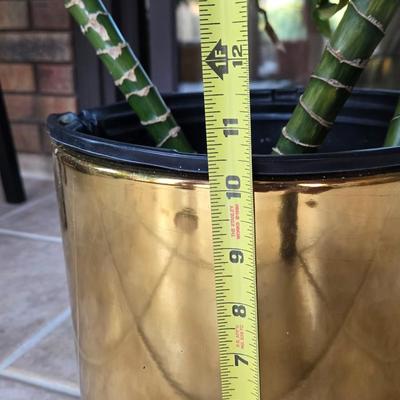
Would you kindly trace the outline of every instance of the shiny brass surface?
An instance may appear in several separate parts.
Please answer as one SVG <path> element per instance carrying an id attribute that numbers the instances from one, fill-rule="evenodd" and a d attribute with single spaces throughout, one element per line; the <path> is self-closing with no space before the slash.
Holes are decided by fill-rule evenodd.
<path id="1" fill-rule="evenodd" d="M 80 156 L 58 148 L 55 153 L 56 169 L 64 242 L 80 369 L 82 396 L 83 400 L 176 400 L 181 399 L 220 400 L 209 196 L 207 182 L 139 169 L 135 170 Z M 262 400 L 400 400 L 400 201 L 400 173 L 355 179 L 287 182 L 259 182 L 255 185 L 262 396 Z"/>

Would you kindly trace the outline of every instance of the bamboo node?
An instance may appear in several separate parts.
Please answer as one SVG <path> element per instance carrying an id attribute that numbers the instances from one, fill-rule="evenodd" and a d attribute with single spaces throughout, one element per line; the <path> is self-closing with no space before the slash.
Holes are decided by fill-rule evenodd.
<path id="1" fill-rule="evenodd" d="M 354 87 L 346 85 L 337 80 L 331 78 L 327 78 L 320 76 L 317 75 L 312 73 L 311 78 L 316 79 L 322 81 L 335 88 L 336 89 L 343 89 L 351 93 Z"/>
<path id="2" fill-rule="evenodd" d="M 373 16 L 371 15 L 367 15 L 360 10 L 355 4 L 352 0 L 349 0 L 349 3 L 354 9 L 361 17 L 369 22 L 373 25 L 384 34 L 386 33 L 385 30 L 384 25 L 377 19 Z"/>
<path id="3" fill-rule="evenodd" d="M 285 125 L 282 130 L 282 134 L 284 138 L 293 143 L 302 147 L 309 148 L 318 148 L 320 145 L 311 144 L 305 143 L 294 137 L 288 134 L 290 133 L 287 132 L 287 128 Z"/>
<path id="4" fill-rule="evenodd" d="M 126 99 L 129 100 L 129 98 L 133 96 L 146 97 L 149 93 L 150 91 L 153 87 L 153 85 L 150 85 L 146 86 L 141 89 L 136 90 L 126 94 Z"/>
<path id="5" fill-rule="evenodd" d="M 273 147 L 272 149 L 272 153 L 273 152 L 279 155 L 284 156 L 285 154 L 277 147 Z"/>
<path id="6" fill-rule="evenodd" d="M 157 144 L 157 147 L 163 147 L 164 145 L 169 139 L 178 137 L 179 133 L 181 132 L 181 128 L 178 126 L 171 129 L 170 130 L 168 134 L 161 142 Z"/>
<path id="7" fill-rule="evenodd" d="M 368 65 L 369 60 L 359 59 L 351 60 L 347 60 L 344 56 L 340 51 L 333 48 L 329 42 L 325 49 L 341 63 L 344 63 L 351 66 L 356 68 L 363 69 Z"/>
<path id="8" fill-rule="evenodd" d="M 392 121 L 396 121 L 396 120 L 400 119 L 400 114 L 396 115 L 392 120 Z"/>
<path id="9" fill-rule="evenodd" d="M 166 113 L 160 116 L 158 116 L 148 121 L 141 121 L 142 126 L 146 126 L 164 122 L 171 116 L 171 112 L 169 109 Z"/>
<path id="10" fill-rule="evenodd" d="M 103 55 L 107 55 L 111 57 L 114 60 L 118 59 L 122 54 L 123 49 L 127 47 L 129 45 L 126 43 L 119 43 L 118 45 L 109 47 L 102 49 L 97 50 L 96 54 L 100 56 Z"/>
<path id="11" fill-rule="evenodd" d="M 65 8 L 69 9 L 70 8 L 74 6 L 78 6 L 82 9 L 85 9 L 85 6 L 82 0 L 70 0 L 66 3 L 65 4 Z"/>
<path id="12" fill-rule="evenodd" d="M 109 35 L 106 29 L 98 20 L 99 15 L 105 16 L 109 16 L 110 15 L 106 12 L 99 11 L 91 14 L 88 14 L 88 20 L 87 24 L 81 27 L 82 32 L 85 34 L 87 33 L 89 29 L 91 29 L 97 33 L 101 38 L 104 41 L 109 41 L 110 39 Z"/>
<path id="13" fill-rule="evenodd" d="M 305 104 L 303 100 L 303 96 L 301 96 L 299 102 L 302 107 L 307 113 L 310 117 L 316 121 L 321 125 L 326 128 L 329 129 L 333 126 L 333 122 L 330 122 L 326 120 L 322 117 L 318 115 Z"/>
<path id="14" fill-rule="evenodd" d="M 118 86 L 122 86 L 125 81 L 127 80 L 133 82 L 137 82 L 136 69 L 139 65 L 140 64 L 137 64 L 123 74 L 122 77 L 117 80 L 115 80 L 115 85 Z"/>

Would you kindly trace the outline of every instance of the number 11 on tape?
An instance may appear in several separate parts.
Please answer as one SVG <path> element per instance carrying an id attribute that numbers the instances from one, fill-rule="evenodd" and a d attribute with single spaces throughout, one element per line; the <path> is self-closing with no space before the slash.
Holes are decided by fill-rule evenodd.
<path id="1" fill-rule="evenodd" d="M 249 81 L 247 0 L 199 0 L 200 8 L 200 23 L 202 47 L 203 73 L 209 170 L 213 240 L 220 362 L 220 372 L 223 400 L 260 400 L 258 332 L 255 249 L 254 202 L 252 169 L 251 128 Z"/>

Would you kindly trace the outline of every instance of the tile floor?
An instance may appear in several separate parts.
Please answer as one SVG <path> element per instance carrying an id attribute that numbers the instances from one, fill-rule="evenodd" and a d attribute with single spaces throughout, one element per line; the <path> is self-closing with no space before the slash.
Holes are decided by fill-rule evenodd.
<path id="1" fill-rule="evenodd" d="M 0 400 L 62 400 L 79 398 L 78 376 L 68 298 L 54 184 L 51 180 L 27 178 L 24 183 L 29 201 L 18 206 L 6 204 L 0 192 L 0 388 Z"/>

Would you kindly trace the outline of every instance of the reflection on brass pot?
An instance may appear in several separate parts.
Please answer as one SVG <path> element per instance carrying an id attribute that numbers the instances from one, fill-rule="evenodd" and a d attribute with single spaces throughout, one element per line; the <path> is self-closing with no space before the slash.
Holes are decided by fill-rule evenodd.
<path id="1" fill-rule="evenodd" d="M 220 394 L 208 182 L 183 176 L 119 166 L 66 151 L 59 147 L 55 155 L 64 242 L 77 346 L 79 354 L 82 396 L 84 400 L 176 400 L 180 399 L 217 400 Z M 398 400 L 400 396 L 400 229 L 400 173 L 355 179 L 276 182 L 256 182 L 255 188 L 262 400 Z"/>

